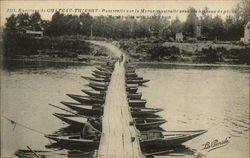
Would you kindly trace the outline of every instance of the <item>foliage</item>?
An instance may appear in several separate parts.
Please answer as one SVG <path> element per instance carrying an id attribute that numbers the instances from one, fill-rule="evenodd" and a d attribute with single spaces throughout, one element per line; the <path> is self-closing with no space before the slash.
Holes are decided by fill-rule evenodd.
<path id="1" fill-rule="evenodd" d="M 182 22 L 177 17 L 170 22 L 166 17 L 161 16 L 161 14 L 156 14 L 150 17 L 135 18 L 134 16 L 128 16 L 124 17 L 120 16 L 96 16 L 94 17 L 88 14 L 83 13 L 79 15 L 66 15 L 59 12 L 55 12 L 50 20 L 43 20 L 38 12 L 36 12 L 30 15 L 26 13 L 21 13 L 17 15 L 12 15 L 6 19 L 3 38 L 4 40 L 4 47 L 9 56 L 23 54 L 36 54 L 38 49 L 49 49 L 53 48 L 63 52 L 65 50 L 79 53 L 84 52 L 86 53 L 88 49 L 86 43 L 81 46 L 82 42 L 77 39 L 73 40 L 63 39 L 67 36 L 84 37 L 89 39 L 92 33 L 94 37 L 100 38 L 119 39 L 152 39 L 174 41 L 176 33 L 182 32 L 187 42 L 193 42 L 197 41 L 197 25 L 201 27 L 201 35 L 198 39 L 203 40 L 238 41 L 243 36 L 244 26 L 250 19 L 250 2 L 247 0 L 243 0 L 233 9 L 234 15 L 227 17 L 224 21 L 220 16 L 213 17 L 206 13 L 210 10 L 205 6 L 204 11 L 200 17 L 197 16 L 195 8 L 190 7 L 188 10 L 188 15 L 186 21 Z M 171 52 L 180 52 L 173 48 L 169 49 L 163 48 L 159 46 L 155 46 L 152 50 L 152 58 L 162 57 Z M 21 32 L 26 30 L 43 31 L 45 36 L 51 37 L 39 40 L 35 40 Z M 214 59 L 219 58 L 215 55 L 211 54 L 212 50 L 209 56 Z M 60 36 L 63 36 L 62 40 Z M 39 44 L 36 42 L 42 42 Z M 159 43 L 155 40 L 156 43 Z"/>

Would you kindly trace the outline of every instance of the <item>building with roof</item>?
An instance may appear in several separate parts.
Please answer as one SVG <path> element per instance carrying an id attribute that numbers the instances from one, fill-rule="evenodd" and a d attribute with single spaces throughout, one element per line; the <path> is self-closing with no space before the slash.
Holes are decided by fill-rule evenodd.
<path id="1" fill-rule="evenodd" d="M 245 44 L 250 44 L 250 21 L 247 21 L 249 22 L 245 25 L 244 30 L 244 37 L 241 38 L 241 41 Z"/>

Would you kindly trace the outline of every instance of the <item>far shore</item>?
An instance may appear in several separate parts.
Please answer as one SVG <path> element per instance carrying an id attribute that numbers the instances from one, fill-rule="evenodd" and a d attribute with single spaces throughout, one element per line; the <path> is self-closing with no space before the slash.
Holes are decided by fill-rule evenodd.
<path id="1" fill-rule="evenodd" d="M 234 64 L 216 63 L 190 63 L 178 62 L 154 61 L 134 61 L 133 63 L 139 67 L 144 66 L 150 65 L 155 66 L 165 66 L 169 65 L 178 66 L 185 66 L 202 67 L 237 67 L 246 68 L 250 68 L 250 65 L 238 65 Z M 104 61 L 97 60 L 79 61 L 75 58 L 69 59 L 54 59 L 56 58 L 48 59 L 36 59 L 32 58 L 28 59 L 17 59 L 13 58 L 15 59 L 8 59 L 4 60 L 7 62 L 10 61 L 25 62 L 37 62 L 56 63 L 66 63 L 70 64 L 89 65 L 97 65 L 103 63 Z"/>

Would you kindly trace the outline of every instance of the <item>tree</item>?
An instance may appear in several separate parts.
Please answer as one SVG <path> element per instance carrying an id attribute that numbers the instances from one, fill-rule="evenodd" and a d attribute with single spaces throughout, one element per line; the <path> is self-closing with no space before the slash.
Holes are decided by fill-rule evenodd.
<path id="1" fill-rule="evenodd" d="M 89 15 L 89 13 L 85 14 L 86 13 L 83 13 L 79 16 L 81 28 L 81 32 L 83 35 L 90 36 L 91 28 L 92 23 L 93 25 L 93 20 L 92 16 Z"/>
<path id="2" fill-rule="evenodd" d="M 30 24 L 30 17 L 28 13 L 21 13 L 19 14 L 18 14 L 16 18 L 17 22 L 17 27 L 21 29 L 32 29 L 32 26 Z"/>
<path id="3" fill-rule="evenodd" d="M 183 31 L 183 24 L 182 23 L 176 15 L 176 18 L 175 19 L 171 21 L 171 24 L 169 28 L 171 32 L 171 35 L 174 36 L 175 36 L 175 34 Z"/>
<path id="4" fill-rule="evenodd" d="M 212 30 L 211 34 L 212 38 L 218 40 L 216 39 L 222 40 L 224 31 L 223 24 L 223 20 L 220 18 L 222 17 L 216 16 L 217 17 L 213 18 L 212 23 Z"/>
<path id="5" fill-rule="evenodd" d="M 186 33 L 188 35 L 192 37 L 195 37 L 196 31 L 196 27 L 198 23 L 198 18 L 196 14 L 197 10 L 196 12 L 195 8 L 191 7 L 188 9 L 188 13 L 189 13 L 186 20 L 184 24 L 184 30 Z"/>
<path id="6" fill-rule="evenodd" d="M 30 22 L 29 22 L 31 26 L 32 26 L 35 31 L 41 31 L 42 30 L 40 24 L 41 26 L 42 19 L 41 18 L 41 14 L 40 16 L 39 12 L 36 12 L 30 15 Z"/>
<path id="7" fill-rule="evenodd" d="M 11 31 L 16 30 L 17 23 L 17 19 L 15 15 L 13 14 L 8 18 L 6 18 L 5 29 L 6 30 Z"/>
<path id="8" fill-rule="evenodd" d="M 64 15 L 58 12 L 55 12 L 52 17 L 52 19 L 50 23 L 49 31 L 50 35 L 58 36 L 64 34 L 64 24 L 65 26 L 63 19 L 63 17 Z"/>

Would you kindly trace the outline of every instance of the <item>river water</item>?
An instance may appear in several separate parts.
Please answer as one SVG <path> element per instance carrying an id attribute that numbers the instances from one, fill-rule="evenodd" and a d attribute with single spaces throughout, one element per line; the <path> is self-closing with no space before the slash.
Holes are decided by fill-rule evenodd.
<path id="1" fill-rule="evenodd" d="M 189 130 L 208 129 L 208 132 L 184 144 L 183 150 L 173 157 L 206 157 L 211 158 L 215 157 L 226 158 L 247 158 L 249 154 L 249 72 L 249 68 L 217 67 L 210 67 L 178 66 L 168 65 L 160 68 L 147 65 L 137 69 L 138 75 L 151 80 L 145 86 L 140 88 L 144 99 L 147 99 L 147 107 L 163 108 L 165 110 L 159 114 L 168 121 L 162 127 L 167 130 Z M 6 69 L 2 72 L 1 83 L 1 115 L 12 119 L 27 126 L 46 134 L 49 134 L 66 125 L 52 115 L 55 112 L 60 112 L 62 111 L 48 105 L 50 103 L 63 107 L 59 102 L 62 101 L 74 101 L 65 95 L 66 93 L 82 94 L 81 89 L 88 89 L 86 81 L 80 78 L 81 75 L 90 76 L 94 66 L 49 66 L 43 67 L 34 65 L 30 65 L 25 67 Z M 5 119 L 1 117 L 1 147 L 2 157 L 12 156 L 17 149 L 27 149 L 26 146 L 30 146 L 33 149 L 39 149 L 44 150 L 46 145 L 50 143 L 43 135 L 19 126 L 15 126 Z M 217 140 L 222 141 L 227 138 L 230 142 L 222 147 L 209 152 L 203 148 L 203 144 Z M 168 157 L 166 156 L 157 156 L 160 157 Z"/>

